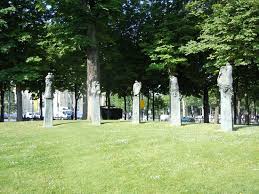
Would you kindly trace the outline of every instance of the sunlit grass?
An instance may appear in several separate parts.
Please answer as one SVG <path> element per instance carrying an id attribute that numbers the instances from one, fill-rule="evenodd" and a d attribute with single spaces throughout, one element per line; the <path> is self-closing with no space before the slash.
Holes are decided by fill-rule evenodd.
<path id="1" fill-rule="evenodd" d="M 41 122 L 0 123 L 0 193 L 250 193 L 259 193 L 259 127 L 239 127 L 237 131 L 230 133 L 221 132 L 218 125 L 206 124 L 194 124 L 175 128 L 166 123 L 148 123 L 136 125 L 126 122 L 106 122 L 100 126 L 93 126 L 89 123 L 84 121 L 73 122 L 69 121 L 55 122 L 55 127 L 50 129 L 44 129 Z"/>

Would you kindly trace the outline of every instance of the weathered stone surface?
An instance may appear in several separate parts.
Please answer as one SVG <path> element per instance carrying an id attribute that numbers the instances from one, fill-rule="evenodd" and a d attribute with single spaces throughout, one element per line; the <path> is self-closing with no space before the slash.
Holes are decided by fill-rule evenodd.
<path id="1" fill-rule="evenodd" d="M 44 126 L 46 128 L 51 128 L 53 125 L 53 99 L 51 99 L 47 98 L 46 100 L 45 98 L 45 107 Z"/>
<path id="2" fill-rule="evenodd" d="M 178 82 L 177 77 L 173 76 L 170 76 L 170 124 L 176 126 L 181 126 L 181 109 L 180 104 L 181 96 L 179 90 Z"/>
<path id="3" fill-rule="evenodd" d="M 133 107 L 132 122 L 135 124 L 139 124 L 140 122 L 140 95 L 141 85 L 142 87 L 141 82 L 135 81 L 134 85 L 133 86 Z"/>
<path id="4" fill-rule="evenodd" d="M 45 89 L 45 107 L 44 122 L 43 126 L 46 128 L 51 128 L 53 125 L 53 90 L 52 86 L 53 78 L 54 78 L 52 74 L 50 73 L 49 72 L 45 79 L 46 86 Z"/>
<path id="5" fill-rule="evenodd" d="M 100 85 L 98 81 L 93 81 L 92 83 L 91 90 L 92 106 L 92 119 L 91 117 L 92 124 L 96 125 L 100 125 L 101 124 L 101 120 L 100 105 L 100 93 L 101 93 L 100 89 Z"/>
<path id="6" fill-rule="evenodd" d="M 229 63 L 225 66 L 221 67 L 218 78 L 217 82 L 219 87 L 220 95 L 221 118 L 221 129 L 227 132 L 233 130 L 233 111 L 232 106 L 233 84 L 232 71 L 232 67 Z"/>

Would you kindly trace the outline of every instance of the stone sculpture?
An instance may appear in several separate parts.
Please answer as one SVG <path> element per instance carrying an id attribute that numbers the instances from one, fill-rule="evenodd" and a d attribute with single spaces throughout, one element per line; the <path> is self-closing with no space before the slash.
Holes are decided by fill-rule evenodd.
<path id="1" fill-rule="evenodd" d="M 92 119 L 91 117 L 92 124 L 99 125 L 101 124 L 101 120 L 100 105 L 100 95 L 101 91 L 100 89 L 100 85 L 98 81 L 93 81 L 91 86 L 91 90 L 92 106 Z"/>
<path id="2" fill-rule="evenodd" d="M 46 83 L 45 90 L 45 101 L 44 118 L 44 122 L 43 126 L 46 128 L 51 128 L 53 125 L 53 87 L 52 85 L 54 77 L 52 73 L 48 73 L 48 74 L 45 78 L 45 85 Z"/>
<path id="3" fill-rule="evenodd" d="M 139 124 L 140 122 L 140 91 L 142 86 L 141 82 L 135 81 L 134 85 L 133 86 L 133 109 L 132 122 L 136 124 Z"/>
<path id="4" fill-rule="evenodd" d="M 140 94 L 140 91 L 142 86 L 141 82 L 135 81 L 134 85 L 133 86 L 133 92 L 134 96 L 136 96 Z"/>
<path id="5" fill-rule="evenodd" d="M 233 85 L 232 70 L 232 66 L 228 63 L 227 62 L 226 66 L 221 67 L 217 81 L 218 83 L 217 85 L 219 86 L 220 96 L 221 118 L 221 129 L 225 131 L 232 131 L 233 129 L 233 118 L 232 105 Z"/>
<path id="6" fill-rule="evenodd" d="M 179 90 L 178 80 L 177 77 L 173 76 L 170 76 L 170 124 L 176 126 L 181 126 L 181 111 L 180 104 L 181 96 Z"/>

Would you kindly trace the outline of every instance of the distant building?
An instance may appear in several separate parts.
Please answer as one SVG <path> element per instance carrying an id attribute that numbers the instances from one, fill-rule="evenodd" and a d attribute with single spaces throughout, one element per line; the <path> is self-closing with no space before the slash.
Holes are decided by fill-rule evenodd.
<path id="1" fill-rule="evenodd" d="M 74 93 L 66 90 L 65 91 L 61 91 L 55 90 L 54 94 L 53 105 L 54 116 L 65 107 L 70 110 L 74 111 L 75 103 Z M 32 100 L 32 93 L 28 93 L 30 92 L 27 90 L 26 90 L 22 92 L 22 97 L 23 115 L 24 115 L 28 112 L 40 112 L 40 99 Z M 78 101 L 77 111 L 80 113 L 84 112 L 83 111 L 83 98 L 80 98 Z M 43 96 L 43 111 L 44 109 L 44 94 Z M 15 104 L 16 102 L 16 96 L 15 98 Z"/>

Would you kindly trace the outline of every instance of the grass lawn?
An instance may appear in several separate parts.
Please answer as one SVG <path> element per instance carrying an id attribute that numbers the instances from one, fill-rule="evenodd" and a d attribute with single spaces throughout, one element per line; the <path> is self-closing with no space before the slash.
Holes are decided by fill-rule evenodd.
<path id="1" fill-rule="evenodd" d="M 85 121 L 55 121 L 55 128 L 47 129 L 42 128 L 42 122 L 0 123 L 0 193 L 107 193 L 197 193 L 227 193 L 244 194 L 259 193 L 259 127 L 239 127 L 237 131 L 230 133 L 221 132 L 218 125 L 208 124 L 196 124 L 179 127 L 172 127 L 165 123 L 148 123 L 136 125 L 126 122 L 106 122 L 100 126 L 93 126 Z"/>

